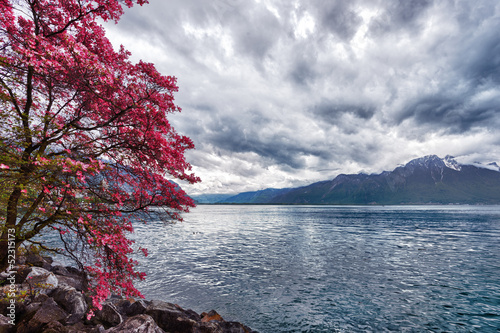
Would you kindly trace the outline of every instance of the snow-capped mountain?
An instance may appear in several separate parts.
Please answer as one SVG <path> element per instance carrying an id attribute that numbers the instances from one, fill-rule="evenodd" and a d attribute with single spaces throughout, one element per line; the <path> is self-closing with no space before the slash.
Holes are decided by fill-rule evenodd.
<path id="1" fill-rule="evenodd" d="M 303 187 L 290 189 L 274 190 L 273 195 L 259 195 L 259 191 L 247 193 L 246 198 L 250 201 L 242 202 L 240 196 L 237 201 L 235 197 L 224 200 L 225 203 L 263 203 L 286 204 L 426 204 L 430 203 L 443 204 L 500 204 L 500 169 L 496 163 L 484 164 L 475 162 L 467 164 L 461 163 L 451 156 L 440 158 L 435 155 L 428 155 L 411 161 L 390 171 L 385 171 L 380 174 L 369 175 L 363 174 L 339 175 L 335 179 L 316 183 Z"/>

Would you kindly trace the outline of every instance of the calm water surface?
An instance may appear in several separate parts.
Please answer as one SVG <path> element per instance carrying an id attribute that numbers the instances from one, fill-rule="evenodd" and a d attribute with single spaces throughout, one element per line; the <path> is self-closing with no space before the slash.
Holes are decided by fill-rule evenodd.
<path id="1" fill-rule="evenodd" d="M 193 208 L 182 223 L 172 224 L 154 221 L 146 225 L 136 225 L 135 241 L 149 250 L 150 255 L 141 261 L 141 269 L 149 275 L 138 287 L 148 299 L 165 300 L 199 312 L 215 309 L 227 320 L 239 321 L 261 332 L 500 332 L 500 206 L 229 206 L 207 206 Z"/>

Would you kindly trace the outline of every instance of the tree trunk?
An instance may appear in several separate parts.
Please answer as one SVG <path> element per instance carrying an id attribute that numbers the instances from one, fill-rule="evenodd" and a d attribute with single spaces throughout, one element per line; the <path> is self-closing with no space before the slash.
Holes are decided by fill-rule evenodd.
<path id="1" fill-rule="evenodd" d="M 16 236 L 18 236 L 19 233 L 16 228 L 17 212 L 18 202 L 21 195 L 21 190 L 19 186 L 16 186 L 13 191 L 9 198 L 6 211 L 6 220 L 5 224 L 2 229 L 2 233 L 0 239 L 0 271 L 4 271 L 8 267 L 9 263 L 9 241 L 15 241 L 15 247 L 16 253 L 20 243 Z"/>

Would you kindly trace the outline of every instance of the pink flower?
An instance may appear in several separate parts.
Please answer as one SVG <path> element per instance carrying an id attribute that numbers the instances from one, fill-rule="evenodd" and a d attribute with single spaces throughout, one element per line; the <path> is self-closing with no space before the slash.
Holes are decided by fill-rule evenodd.
<path id="1" fill-rule="evenodd" d="M 4 164 L 0 164 L 0 169 L 10 169 L 10 167 Z"/>

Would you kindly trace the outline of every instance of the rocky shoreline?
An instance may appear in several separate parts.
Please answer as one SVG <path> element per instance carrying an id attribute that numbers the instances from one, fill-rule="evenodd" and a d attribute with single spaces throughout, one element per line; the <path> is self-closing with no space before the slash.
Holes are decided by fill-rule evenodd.
<path id="1" fill-rule="evenodd" d="M 53 258 L 32 254 L 19 258 L 17 265 L 11 273 L 5 272 L 0 273 L 0 333 L 16 332 L 25 333 L 52 333 L 61 332 L 74 333 L 78 332 L 101 333 L 131 332 L 146 333 L 178 332 L 209 333 L 257 333 L 239 322 L 226 321 L 214 310 L 199 314 L 192 310 L 186 310 L 176 304 L 155 300 L 151 301 L 128 299 L 115 296 L 104 302 L 102 310 L 96 312 L 95 316 L 89 320 L 86 319 L 89 301 L 83 292 L 84 284 L 81 272 L 73 267 L 66 267 L 53 263 Z M 16 296 L 12 298 L 14 291 Z"/>

